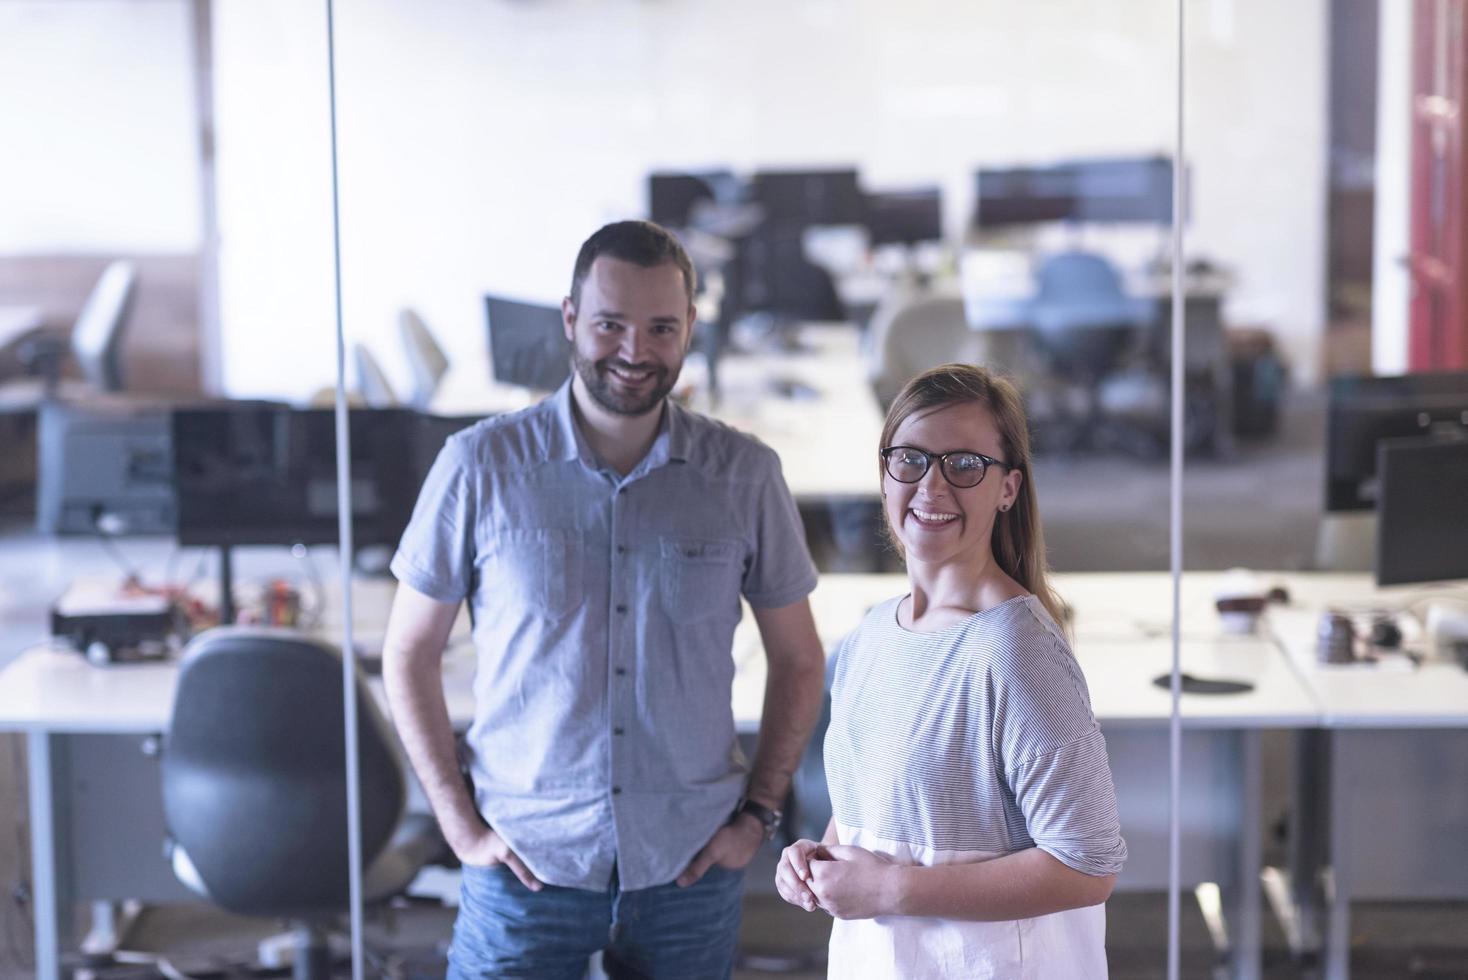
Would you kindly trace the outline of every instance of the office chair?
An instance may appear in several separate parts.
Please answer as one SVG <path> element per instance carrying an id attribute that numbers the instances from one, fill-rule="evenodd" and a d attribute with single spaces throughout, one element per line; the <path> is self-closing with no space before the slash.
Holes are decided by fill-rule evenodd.
<path id="1" fill-rule="evenodd" d="M 1039 269 L 1037 294 L 1031 305 L 1031 319 L 1040 351 L 1056 375 L 1083 388 L 1087 405 L 1070 441 L 1072 449 L 1091 444 L 1102 427 L 1100 388 L 1103 378 L 1116 367 L 1147 321 L 1147 310 L 1124 294 L 1119 276 L 1112 264 L 1101 255 L 1071 250 L 1048 257 Z"/>
<path id="2" fill-rule="evenodd" d="M 183 654 L 161 766 L 163 800 L 175 873 L 186 886 L 232 913 L 292 919 L 295 939 L 294 976 L 299 980 L 327 977 L 331 971 L 325 929 L 347 910 L 349 889 L 341 653 L 335 647 L 289 630 L 224 627 L 201 633 Z M 434 821 L 426 816 L 403 818 L 404 777 L 392 734 L 360 681 L 358 730 L 365 901 L 381 901 L 402 891 L 424 865 L 444 852 Z"/>
<path id="3" fill-rule="evenodd" d="M 400 406 L 400 402 L 379 363 L 366 346 L 357 342 L 353 348 L 359 394 L 366 406 L 372 408 L 391 408 Z"/>
<path id="4" fill-rule="evenodd" d="M 411 406 L 421 411 L 428 410 L 433 396 L 449 367 L 449 359 L 419 315 L 413 309 L 404 309 L 399 316 L 399 332 L 408 365 L 413 379 L 412 392 L 408 400 Z"/>
<path id="5" fill-rule="evenodd" d="M 909 380 L 926 370 L 947 363 L 984 363 L 1010 373 L 1016 366 L 994 333 L 973 330 L 968 326 L 963 299 L 959 296 L 910 287 L 897 289 L 885 297 L 874 312 L 868 328 L 869 359 L 868 372 L 876 396 L 885 409 Z"/>
<path id="6" fill-rule="evenodd" d="M 114 393 L 124 389 L 124 380 L 120 358 L 121 344 L 134 300 L 137 277 L 134 265 L 130 261 L 118 260 L 108 265 L 89 294 L 67 339 L 44 333 L 27 338 L 18 345 L 17 355 L 26 372 L 34 378 L 9 383 L 0 389 L 0 410 L 33 410 L 40 402 L 58 397 L 77 398 L 99 393 Z M 82 373 L 84 383 L 75 386 L 64 381 L 61 376 L 64 359 L 68 351 Z"/>

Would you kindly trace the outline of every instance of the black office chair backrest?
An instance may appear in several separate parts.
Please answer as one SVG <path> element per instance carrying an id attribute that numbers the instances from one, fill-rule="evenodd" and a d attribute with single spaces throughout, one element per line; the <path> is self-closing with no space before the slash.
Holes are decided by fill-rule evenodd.
<path id="1" fill-rule="evenodd" d="M 162 765 L 163 802 L 171 835 L 188 855 L 214 902 L 232 912 L 309 919 L 346 908 L 349 892 L 343 698 L 340 654 L 334 647 L 289 631 L 223 628 L 200 635 L 184 653 Z M 404 797 L 403 775 L 385 722 L 359 682 L 359 738 L 363 860 L 368 865 L 389 839 L 401 814 Z"/>

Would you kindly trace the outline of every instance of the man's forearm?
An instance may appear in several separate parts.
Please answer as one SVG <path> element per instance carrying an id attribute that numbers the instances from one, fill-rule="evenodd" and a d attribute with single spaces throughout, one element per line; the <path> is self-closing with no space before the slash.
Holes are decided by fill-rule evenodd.
<path id="1" fill-rule="evenodd" d="M 824 682 L 824 659 L 819 647 L 815 645 L 813 655 L 770 657 L 757 749 L 747 791 L 750 798 L 772 808 L 778 808 L 784 801 L 812 730 L 820 712 Z"/>
<path id="2" fill-rule="evenodd" d="M 384 657 L 384 680 L 394 724 L 404 748 L 448 843 L 455 848 L 483 824 L 459 770 L 452 728 L 444 698 L 437 659 L 387 652 Z"/>

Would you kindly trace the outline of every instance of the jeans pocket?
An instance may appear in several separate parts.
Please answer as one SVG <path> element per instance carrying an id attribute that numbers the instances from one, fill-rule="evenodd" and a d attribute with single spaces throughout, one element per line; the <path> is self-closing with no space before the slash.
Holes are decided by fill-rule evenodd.
<path id="1" fill-rule="evenodd" d="M 738 599 L 742 575 L 741 542 L 737 540 L 663 536 L 661 540 L 661 599 L 664 611 L 671 621 L 685 624 L 699 622 L 721 616 L 737 618 L 739 611 Z"/>

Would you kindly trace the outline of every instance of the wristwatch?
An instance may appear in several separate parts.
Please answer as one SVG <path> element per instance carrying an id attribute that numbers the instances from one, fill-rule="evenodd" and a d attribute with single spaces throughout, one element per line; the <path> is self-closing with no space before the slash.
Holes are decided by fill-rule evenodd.
<path id="1" fill-rule="evenodd" d="M 783 815 L 779 809 L 771 809 L 749 798 L 741 798 L 730 818 L 731 822 L 742 814 L 748 814 L 754 816 L 761 824 L 763 828 L 763 837 L 766 842 L 773 839 Z"/>

